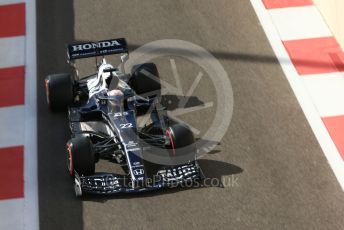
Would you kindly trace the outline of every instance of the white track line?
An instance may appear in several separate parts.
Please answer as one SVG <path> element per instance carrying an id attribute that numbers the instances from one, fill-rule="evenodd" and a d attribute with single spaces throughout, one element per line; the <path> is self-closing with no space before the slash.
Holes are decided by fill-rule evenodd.
<path id="1" fill-rule="evenodd" d="M 37 78 L 36 77 L 37 72 L 36 67 L 36 4 L 35 0 L 26 0 L 26 7 L 26 59 L 25 106 L 25 148 L 24 152 L 25 156 L 25 163 L 24 161 L 25 171 L 24 178 L 25 182 L 24 186 L 25 192 L 25 200 L 24 219 L 25 229 L 30 230 L 39 230 L 38 197 L 38 189 L 37 166 L 37 134 L 36 91 Z"/>
<path id="2" fill-rule="evenodd" d="M 281 40 L 285 41 L 288 40 L 303 39 L 308 38 L 325 37 L 332 36 L 331 32 L 326 24 L 318 10 L 315 6 L 309 6 L 305 7 L 294 7 L 277 9 L 273 9 L 268 11 L 276 28 L 279 33 Z"/>
<path id="3" fill-rule="evenodd" d="M 307 89 L 310 96 L 321 117 L 335 116 L 344 114 L 344 106 L 343 102 L 344 98 L 344 73 L 332 73 L 329 74 L 306 75 L 302 77 L 302 81 Z"/>
<path id="4" fill-rule="evenodd" d="M 1 219 L 0 224 L 0 229 L 3 230 L 23 230 L 24 228 L 23 212 L 24 208 L 24 199 L 20 198 L 21 199 L 15 199 L 1 200 L 0 203 L 0 215 Z"/>
<path id="5" fill-rule="evenodd" d="M 23 36 L 17 36 L 19 37 L 0 38 L 0 68 L 12 67 L 17 66 L 23 66 L 25 63 L 25 37 Z"/>
<path id="6" fill-rule="evenodd" d="M 23 106 L 12 106 L 10 107 L 1 107 L 0 110 L 0 125 L 1 129 L 6 131 L 0 133 L 0 148 L 24 145 L 24 139 L 25 117 L 25 107 Z"/>
<path id="7" fill-rule="evenodd" d="M 303 85 L 301 77 L 298 76 L 297 72 L 290 59 L 272 22 L 270 15 L 264 6 L 261 0 L 250 0 L 253 6 L 269 41 L 277 57 L 293 91 L 318 141 L 337 179 L 343 190 L 344 190 L 344 162 L 341 157 L 326 128 L 323 123 L 306 90 Z"/>

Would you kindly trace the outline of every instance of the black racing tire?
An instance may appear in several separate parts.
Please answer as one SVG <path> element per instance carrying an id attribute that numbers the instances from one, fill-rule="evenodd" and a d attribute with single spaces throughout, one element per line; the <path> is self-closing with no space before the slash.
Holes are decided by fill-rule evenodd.
<path id="1" fill-rule="evenodd" d="M 196 155 L 195 140 L 192 132 L 189 127 L 183 124 L 174 124 L 166 129 L 165 133 L 166 137 L 169 139 L 169 145 L 165 147 L 170 150 L 170 156 L 173 158 L 180 157 L 182 160 L 187 161 L 191 161 L 195 160 Z"/>
<path id="2" fill-rule="evenodd" d="M 145 64 L 136 65 L 132 68 L 131 77 L 129 81 L 129 84 L 131 87 L 138 95 L 152 97 L 161 95 L 161 85 L 158 70 L 155 64 L 153 63 L 143 63 Z"/>
<path id="3" fill-rule="evenodd" d="M 79 175 L 91 175 L 95 173 L 95 154 L 93 149 L 92 144 L 88 137 L 84 136 L 80 136 L 73 138 L 69 141 L 68 141 L 66 146 L 67 148 L 67 165 L 69 174 L 72 176 L 74 175 L 74 169 L 78 174 Z"/>
<path id="4" fill-rule="evenodd" d="M 55 111 L 66 110 L 68 106 L 72 104 L 74 100 L 73 85 L 73 81 L 70 74 L 51 74 L 53 75 L 48 75 L 45 79 L 46 97 L 49 108 L 53 111 Z"/>

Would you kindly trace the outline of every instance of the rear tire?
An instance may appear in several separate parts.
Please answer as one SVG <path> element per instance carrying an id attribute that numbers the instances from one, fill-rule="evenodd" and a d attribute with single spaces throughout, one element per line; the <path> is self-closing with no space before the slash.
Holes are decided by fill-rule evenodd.
<path id="1" fill-rule="evenodd" d="M 67 144 L 67 164 L 69 173 L 72 177 L 74 174 L 74 170 L 80 175 L 90 175 L 94 174 L 95 170 L 95 156 L 91 141 L 85 136 L 77 136 L 79 137 L 72 138 Z"/>
<path id="2" fill-rule="evenodd" d="M 133 67 L 132 71 L 132 75 L 130 79 L 129 84 L 136 93 L 142 96 L 146 96 L 150 97 L 159 96 L 161 95 L 161 85 L 158 71 L 156 65 L 153 63 L 145 63 L 143 64 L 137 65 Z"/>
<path id="3" fill-rule="evenodd" d="M 172 159 L 175 158 L 180 163 L 184 163 L 190 161 L 194 161 L 196 156 L 196 153 L 195 142 L 193 134 L 189 127 L 183 124 L 175 124 L 167 128 L 165 134 L 169 140 L 170 144 L 166 148 L 170 150 L 170 155 Z"/>
<path id="4" fill-rule="evenodd" d="M 68 106 L 72 104 L 74 100 L 73 89 L 73 81 L 70 74 L 55 74 L 51 75 L 48 75 L 45 80 L 46 93 L 46 97 L 49 108 L 53 111 L 66 110 Z"/>

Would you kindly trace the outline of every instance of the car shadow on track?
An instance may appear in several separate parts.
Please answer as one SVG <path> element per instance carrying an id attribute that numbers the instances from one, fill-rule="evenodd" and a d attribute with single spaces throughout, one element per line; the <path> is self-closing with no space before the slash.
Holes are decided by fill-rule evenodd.
<path id="1" fill-rule="evenodd" d="M 173 110 L 180 108 L 179 104 L 181 100 L 185 100 L 186 102 L 184 106 L 181 108 L 187 108 L 199 106 L 204 105 L 204 102 L 199 99 L 199 98 L 195 96 L 191 96 L 185 97 L 183 96 L 166 94 L 161 96 L 161 102 L 160 100 L 161 105 L 165 107 L 166 109 L 170 111 Z"/>
<path id="2" fill-rule="evenodd" d="M 208 50 L 217 59 L 225 60 L 229 60 L 237 62 L 243 62 L 256 63 L 254 62 L 279 65 L 279 62 L 288 64 L 291 61 L 287 58 L 283 58 L 279 60 L 274 56 L 270 55 L 258 54 L 247 53 L 241 52 L 230 52 L 219 50 Z M 297 58 L 293 59 L 293 63 L 299 66 L 311 67 L 315 67 L 332 68 L 333 64 L 332 62 L 322 61 L 321 60 L 317 61 L 310 59 L 305 58 L 301 59 Z M 193 55 L 189 49 L 185 49 L 178 47 L 163 47 L 155 46 L 157 47 L 151 46 L 155 49 L 150 50 L 149 52 L 159 53 L 164 54 L 168 53 L 177 54 L 186 57 Z M 344 64 L 338 60 L 338 54 L 333 54 L 329 56 L 333 61 L 338 70 L 344 70 Z M 128 47 L 131 52 L 146 44 L 129 44 Z M 202 51 L 197 51 L 198 55 L 204 57 L 207 55 L 202 55 Z"/>

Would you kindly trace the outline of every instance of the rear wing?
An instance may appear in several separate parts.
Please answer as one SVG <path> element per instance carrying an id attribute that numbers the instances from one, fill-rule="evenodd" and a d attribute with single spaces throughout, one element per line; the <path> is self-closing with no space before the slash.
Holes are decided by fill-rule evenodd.
<path id="1" fill-rule="evenodd" d="M 92 57 L 109 55 L 114 54 L 126 53 L 128 52 L 127 43 L 125 39 L 126 38 L 119 38 L 117 39 L 106 40 L 95 42 L 90 42 L 73 44 L 69 44 L 67 48 L 67 52 L 68 60 L 69 61 L 77 59 Z"/>

